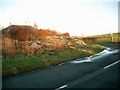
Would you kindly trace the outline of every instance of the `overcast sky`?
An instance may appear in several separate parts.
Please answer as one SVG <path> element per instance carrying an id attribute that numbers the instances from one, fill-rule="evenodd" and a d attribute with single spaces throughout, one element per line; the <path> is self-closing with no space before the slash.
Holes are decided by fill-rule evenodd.
<path id="1" fill-rule="evenodd" d="M 25 25 L 23 24 L 31 25 L 35 22 L 37 23 L 39 28 L 47 28 L 55 30 L 62 32 L 68 32 L 72 35 L 74 35 L 81 36 L 82 34 L 86 35 L 105 34 L 105 33 L 118 32 L 118 1 L 120 0 L 0 0 L 0 26 L 4 26 L 4 27 L 8 26 L 11 21 L 12 24 Z"/>

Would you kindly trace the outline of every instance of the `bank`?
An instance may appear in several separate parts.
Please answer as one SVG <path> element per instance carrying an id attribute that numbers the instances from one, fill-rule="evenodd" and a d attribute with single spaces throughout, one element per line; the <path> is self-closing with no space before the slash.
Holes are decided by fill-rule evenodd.
<path id="1" fill-rule="evenodd" d="M 14 75 L 21 73 L 32 71 L 38 69 L 40 69 L 48 67 L 57 65 L 61 63 L 73 60 L 84 57 L 87 57 L 95 54 L 101 52 L 104 48 L 101 46 L 97 44 L 91 44 L 86 47 L 82 48 L 64 48 L 63 50 L 56 52 L 55 52 L 51 54 L 47 54 L 50 52 L 46 52 L 46 49 L 44 54 L 39 53 L 32 55 L 20 55 L 13 57 L 3 57 L 2 60 L 2 77 L 4 78 L 9 76 Z"/>

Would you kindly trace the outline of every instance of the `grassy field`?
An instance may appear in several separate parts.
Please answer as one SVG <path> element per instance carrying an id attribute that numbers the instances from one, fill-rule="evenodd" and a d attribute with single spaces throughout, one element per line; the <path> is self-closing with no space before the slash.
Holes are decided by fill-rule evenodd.
<path id="1" fill-rule="evenodd" d="M 2 71 L 3 77 L 4 77 L 16 74 L 23 72 L 30 71 L 40 68 L 46 68 L 44 67 L 54 66 L 63 62 L 64 62 L 76 59 L 82 57 L 90 56 L 91 55 L 99 52 L 103 50 L 103 48 L 98 45 L 92 45 L 88 47 L 87 47 L 85 51 L 80 50 L 77 48 L 78 49 L 74 49 L 66 48 L 59 52 L 56 52 L 56 53 L 52 55 L 46 54 L 36 53 L 38 54 L 31 55 L 27 56 L 29 55 L 23 56 L 24 55 L 12 57 L 3 57 L 2 60 Z M 45 52 L 47 53 L 46 49 Z"/>
<path id="2" fill-rule="evenodd" d="M 110 43 L 111 42 L 116 43 L 120 42 L 120 33 L 111 33 L 113 34 L 109 34 L 101 35 L 101 38 L 98 39 L 97 42 L 106 43 Z"/>
<path id="3" fill-rule="evenodd" d="M 88 40 L 87 43 L 90 42 L 95 43 L 120 43 L 120 33 L 113 33 L 109 34 L 106 34 L 100 35 L 86 36 L 83 38 L 90 39 L 91 37 L 91 40 Z M 94 42 L 93 41 L 94 39 Z"/>

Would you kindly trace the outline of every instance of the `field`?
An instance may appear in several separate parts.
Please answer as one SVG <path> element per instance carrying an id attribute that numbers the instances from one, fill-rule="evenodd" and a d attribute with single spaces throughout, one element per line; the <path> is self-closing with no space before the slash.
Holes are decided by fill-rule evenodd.
<path id="1" fill-rule="evenodd" d="M 98 43 L 119 43 L 120 41 L 120 33 L 110 33 L 110 34 L 97 35 L 91 36 L 89 36 L 79 37 L 82 38 L 84 41 L 89 42 L 95 43 L 93 42 Z"/>

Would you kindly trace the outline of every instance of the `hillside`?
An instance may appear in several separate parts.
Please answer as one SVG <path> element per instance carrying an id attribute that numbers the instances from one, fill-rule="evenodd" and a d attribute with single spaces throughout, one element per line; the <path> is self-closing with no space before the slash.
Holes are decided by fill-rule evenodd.
<path id="1" fill-rule="evenodd" d="M 94 54 L 101 52 L 103 49 L 100 45 L 96 44 L 85 43 L 82 39 L 75 37 L 70 37 L 70 34 L 66 32 L 67 33 L 59 33 L 56 31 L 51 30 L 47 29 L 40 29 L 40 30 L 30 26 L 22 26 L 16 25 L 12 25 L 2 30 L 2 38 L 0 38 L 2 42 L 0 44 L 2 44 L 2 46 L 0 49 L 1 49 L 3 58 L 2 59 L 2 69 L 3 77 L 7 77 L 7 76 L 16 74 L 37 69 L 48 67 L 60 64 L 61 63 L 73 60 L 84 57 L 87 57 Z"/>
<path id="2" fill-rule="evenodd" d="M 53 51 L 53 50 L 55 51 L 62 50 L 62 48 L 71 47 L 73 47 L 80 44 L 82 45 L 80 46 L 85 45 L 83 42 L 75 43 L 79 41 L 75 39 L 71 38 L 69 33 L 61 33 L 61 34 L 56 31 L 51 30 L 47 29 L 37 29 L 31 26 L 26 26 L 22 25 L 24 26 L 18 25 L 12 25 L 2 30 L 2 36 L 3 34 L 2 41 L 3 41 L 2 44 L 3 47 L 2 48 L 3 55 L 8 56 L 20 54 L 33 54 L 39 52 L 37 51 L 41 51 L 42 54 L 42 50 L 40 49 L 49 48 Z"/>
<path id="3" fill-rule="evenodd" d="M 12 25 L 2 30 L 3 37 L 8 37 L 15 40 L 22 41 L 29 41 L 33 40 L 38 37 L 37 29 L 34 28 L 30 26 L 22 26 L 16 25 Z"/>

